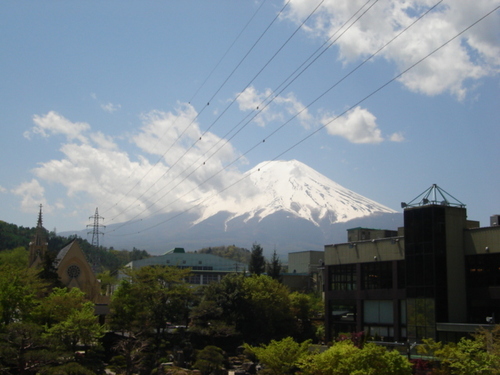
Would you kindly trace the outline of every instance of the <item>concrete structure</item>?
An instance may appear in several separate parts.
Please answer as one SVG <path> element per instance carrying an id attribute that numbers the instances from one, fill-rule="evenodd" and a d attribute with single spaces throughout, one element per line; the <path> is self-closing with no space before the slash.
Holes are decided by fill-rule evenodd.
<path id="1" fill-rule="evenodd" d="M 467 221 L 465 205 L 448 201 L 439 186 L 433 185 L 428 194 L 415 204 L 402 204 L 404 211 L 404 228 L 388 232 L 365 228 L 355 228 L 347 232 L 351 240 L 364 231 L 365 238 L 338 244 L 325 245 L 325 294 L 327 338 L 331 340 L 338 334 L 344 332 L 364 331 L 373 336 L 392 341 L 410 340 L 415 341 L 430 337 L 438 340 L 453 341 L 500 317 L 500 225 L 481 228 L 478 221 Z M 439 200 L 429 198 L 429 194 L 440 196 Z"/>
<path id="2" fill-rule="evenodd" d="M 282 275 L 282 281 L 291 291 L 310 292 L 322 292 L 323 283 L 322 276 L 323 276 L 322 267 L 324 263 L 324 251 L 306 250 L 308 251 L 302 251 L 290 253 L 288 255 L 288 271 Z"/>
<path id="3" fill-rule="evenodd" d="M 136 269 L 146 266 L 172 266 L 180 268 L 189 268 L 193 272 L 188 281 L 191 285 L 206 285 L 212 282 L 216 282 L 220 281 L 222 277 L 229 273 L 244 272 L 248 269 L 248 264 L 237 262 L 210 254 L 186 253 L 183 248 L 175 248 L 160 256 L 155 256 L 130 262 L 125 267 Z"/>

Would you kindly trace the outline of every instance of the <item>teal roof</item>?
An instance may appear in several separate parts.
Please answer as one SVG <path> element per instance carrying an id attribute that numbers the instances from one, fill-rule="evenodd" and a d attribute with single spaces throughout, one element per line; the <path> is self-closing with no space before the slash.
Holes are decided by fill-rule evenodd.
<path id="1" fill-rule="evenodd" d="M 127 266 L 134 269 L 146 266 L 162 265 L 165 266 L 173 266 L 185 268 L 190 268 L 194 271 L 221 271 L 229 272 L 242 271 L 248 268 L 247 264 L 209 254 L 185 253 L 183 249 L 177 247 L 183 252 L 171 250 L 162 255 L 143 259 L 130 262 Z"/>

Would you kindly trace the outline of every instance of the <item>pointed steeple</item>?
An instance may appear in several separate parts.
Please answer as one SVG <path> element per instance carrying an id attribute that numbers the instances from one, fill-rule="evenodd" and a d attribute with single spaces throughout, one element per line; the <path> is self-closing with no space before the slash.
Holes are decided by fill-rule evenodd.
<path id="1" fill-rule="evenodd" d="M 39 216 L 38 217 L 37 228 L 39 228 L 43 227 L 42 214 L 42 204 L 40 204 Z"/>
<path id="2" fill-rule="evenodd" d="M 35 229 L 35 233 L 33 238 L 29 245 L 29 267 L 38 267 L 42 265 L 44 257 L 47 251 L 48 245 L 45 228 L 43 227 L 42 214 L 42 204 L 40 204 L 40 208 L 38 218 L 37 225 Z"/>

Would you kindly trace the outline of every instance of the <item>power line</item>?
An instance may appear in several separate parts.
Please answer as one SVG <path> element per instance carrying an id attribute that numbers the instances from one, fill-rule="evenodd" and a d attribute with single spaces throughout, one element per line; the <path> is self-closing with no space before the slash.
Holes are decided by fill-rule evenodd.
<path id="1" fill-rule="evenodd" d="M 263 71 L 274 59 L 279 53 L 293 37 L 303 26 L 307 21 L 317 10 L 325 0 L 321 0 L 308 16 L 301 24 L 281 46 L 258 72 L 254 76 L 229 104 L 202 134 L 190 147 L 186 149 L 182 155 L 178 157 L 176 161 L 148 188 L 128 206 L 122 211 L 111 219 L 112 220 L 125 212 L 157 183 L 161 179 L 176 165 L 179 163 L 210 130 L 222 117 L 237 100 L 241 95 Z M 280 11 L 249 50 L 229 75 L 210 100 L 212 100 L 233 74 L 267 32 L 275 21 L 276 21 L 289 3 L 289 0 Z M 135 184 L 134 188 L 143 180 L 141 179 Z M 199 115 L 198 114 L 188 127 L 194 122 Z M 152 168 L 150 168 L 148 172 L 149 173 Z M 162 157 L 166 154 L 165 152 Z M 192 165 L 187 168 L 190 168 Z"/>
<path id="2" fill-rule="evenodd" d="M 185 133 L 189 127 L 190 127 L 209 105 L 210 103 L 226 84 L 260 41 L 280 16 L 290 2 L 292 0 L 288 0 L 274 18 L 257 39 L 246 53 L 240 60 L 216 91 L 214 92 L 200 112 L 197 113 L 197 114 L 168 148 L 160 157 L 153 166 L 149 168 L 147 172 L 136 183 L 133 187 L 112 206 L 109 207 L 106 211 L 116 206 L 137 187 L 140 183 L 164 157 L 167 153 Z M 224 114 L 232 104 L 232 102 L 217 119 L 203 132 L 202 136 L 189 147 L 184 154 L 175 161 L 169 168 L 170 169 L 174 167 L 203 137 Z M 166 133 L 158 139 L 154 147 L 158 144 L 160 140 Z M 119 215 L 116 215 L 110 220 L 112 221 Z M 141 196 L 149 190 L 149 187 Z M 133 203 L 126 208 L 126 209 L 130 208 Z"/>
<path id="3" fill-rule="evenodd" d="M 286 85 L 282 89 L 278 94 L 277 94 L 249 120 L 229 138 L 213 153 L 206 159 L 206 161 L 199 165 L 174 186 L 139 213 L 134 216 L 121 226 L 119 228 L 134 222 L 133 220 L 138 217 L 144 212 L 150 208 L 183 182 L 197 170 L 203 166 L 207 160 L 208 160 L 243 129 L 247 125 L 263 110 L 282 92 L 319 58 L 325 51 L 324 51 L 314 59 L 298 74 Z M 164 209 L 198 188 L 213 178 L 260 145 L 261 141 L 246 152 L 203 182 L 183 195 L 177 198 L 168 205 L 160 208 L 149 214 L 151 215 Z M 372 8 L 378 0 L 376 0 L 360 15 L 332 42 L 328 46 L 325 50 L 329 48 L 342 36 Z M 298 116 L 302 112 L 327 93 L 329 89 L 321 95 L 321 96 L 304 108 L 281 126 L 270 134 L 266 139 L 268 139 L 276 133 L 288 123 Z M 342 25 L 325 43 L 331 41 L 334 36 L 368 4 L 372 0 L 369 0 Z M 439 4 L 439 3 L 423 14 L 415 22 L 400 33 L 400 34 L 405 31 L 420 19 L 422 18 Z M 302 27 L 307 20 L 318 8 L 321 3 L 318 4 L 318 5 L 302 23 L 300 27 L 295 32 Z M 299 70 L 297 68 L 285 81 Z M 226 134 L 228 134 L 238 126 L 241 122 L 240 121 L 231 131 Z M 189 168 L 202 158 L 200 158 L 188 167 Z M 365 60 L 360 66 L 374 56 L 373 54 L 369 59 Z M 311 56 L 313 56 L 318 52 L 318 48 Z M 264 103 L 269 97 L 269 96 L 261 102 Z M 311 58 L 310 56 L 305 62 L 309 61 Z M 180 177 L 179 173 L 175 178 Z M 209 151 L 216 146 L 214 145 Z M 392 42 L 395 38 L 394 38 L 389 42 Z M 337 86 L 338 82 L 333 86 Z M 187 170 L 186 168 L 181 174 Z M 164 188 L 170 184 L 169 182 Z M 301 66 L 305 64 L 304 62 Z"/>
<path id="4" fill-rule="evenodd" d="M 387 86 L 400 78 L 409 71 L 462 35 L 470 29 L 500 8 L 499 5 L 489 12 L 458 33 L 453 37 L 421 58 L 398 74 L 361 99 L 337 116 L 312 132 L 280 153 L 267 163 L 276 160 L 314 135 L 356 107 L 381 91 Z M 232 187 L 251 175 L 247 172 L 243 177 L 203 200 L 187 209 L 171 217 L 152 226 L 143 229 L 136 233 L 141 233 L 154 228 L 178 217 L 205 203 L 211 199 Z M 415 23 L 415 21 L 383 46 L 375 53 L 361 64 L 365 63 L 379 52 Z M 254 149 L 270 137 L 268 137 L 248 150 L 247 153 Z M 227 168 L 227 166 L 205 181 L 206 182 Z M 351 74 L 361 66 L 358 66 L 345 77 Z M 434 8 L 442 2 L 441 0 L 434 6 L 430 9 Z M 321 95 L 322 96 L 332 89 L 333 86 Z M 114 230 L 114 231 L 124 226 L 123 225 Z M 425 14 L 431 10 L 429 9 Z M 337 82 L 334 86 L 338 84 Z M 271 135 L 275 133 L 274 131 Z M 234 163 L 233 161 L 230 165 Z"/>

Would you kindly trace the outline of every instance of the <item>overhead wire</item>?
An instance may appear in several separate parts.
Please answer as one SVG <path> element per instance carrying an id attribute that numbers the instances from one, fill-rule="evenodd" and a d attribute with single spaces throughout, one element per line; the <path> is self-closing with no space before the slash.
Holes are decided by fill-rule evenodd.
<path id="1" fill-rule="evenodd" d="M 288 0 L 271 22 L 252 45 L 245 55 L 241 58 L 236 66 L 219 86 L 217 90 L 212 95 L 203 107 L 176 138 L 167 149 L 147 171 L 116 203 L 105 210 L 108 211 L 119 204 L 124 199 L 139 185 L 160 162 L 185 133 L 188 129 L 201 115 L 210 104 L 210 103 L 226 84 L 236 71 L 246 59 L 250 53 L 256 46 L 288 5 L 291 0 Z M 261 8 L 267 0 L 264 0 L 240 33 L 233 42 L 213 69 L 209 76 L 211 76 L 217 67 L 232 48 Z M 166 134 L 168 130 L 166 130 L 162 136 L 158 138 L 153 148 L 156 148 L 157 145 Z M 198 92 L 208 79 L 208 76 L 193 96 L 189 103 L 194 99 Z M 176 165 L 179 161 L 188 152 L 185 152 L 169 169 Z M 187 150 L 188 151 L 193 147 L 194 147 L 201 137 Z M 125 209 L 127 210 L 139 199 L 137 199 Z M 142 197 L 154 184 L 139 196 Z M 202 135 L 202 138 L 209 130 L 208 128 Z M 128 178 L 129 178 L 134 174 L 133 170 Z M 115 219 L 119 214 L 113 217 L 111 221 Z M 175 125 L 176 119 L 173 125 Z"/>
<path id="2" fill-rule="evenodd" d="M 286 149 L 267 163 L 274 161 L 308 139 L 357 106 L 370 98 L 382 90 L 387 86 L 400 78 L 409 71 L 460 36 L 488 16 L 500 8 L 500 6 L 495 8 L 444 43 L 423 57 L 391 79 L 367 95 L 331 120 L 315 130 L 308 135 Z M 314 101 L 310 105 L 323 96 L 339 83 L 349 76 L 391 43 L 402 34 L 442 2 L 441 0 L 423 14 L 416 20 L 391 39 L 374 53 L 327 90 Z M 215 193 L 211 196 L 170 218 L 140 231 L 139 233 L 153 228 L 177 217 L 197 207 L 230 188 L 249 176 L 251 174 L 247 173 L 240 179 L 221 190 Z M 268 139 L 278 131 L 276 129 L 266 138 L 249 149 L 244 155 L 250 152 Z M 197 186 L 199 186 L 211 179 L 228 167 L 227 166 Z M 288 121 L 280 127 L 282 128 L 288 122 Z M 243 156 L 240 156 L 237 160 Z"/>
<path id="3" fill-rule="evenodd" d="M 180 181 L 164 194 L 134 217 L 131 220 L 138 216 L 151 207 L 173 190 L 200 168 L 223 147 L 228 143 L 254 119 L 281 93 L 292 83 L 324 53 L 327 49 L 331 47 L 338 38 L 336 38 L 324 51 L 315 58 L 298 74 L 283 87 L 269 102 L 265 103 L 272 94 L 265 98 L 258 107 L 259 109 L 253 117 L 246 121 L 246 123 L 238 129 L 237 128 L 242 122 L 252 114 L 252 112 L 250 113 L 241 121 L 213 145 L 206 153 L 201 156 L 188 167 L 174 178 L 174 180 L 194 165 L 205 155 L 220 143 L 222 142 L 222 145 L 217 148 L 215 152 L 208 156 L 203 163 L 199 165 L 188 174 L 184 176 L 182 180 Z M 331 36 L 323 45 L 333 38 L 334 35 L 339 31 L 357 14 L 361 11 L 363 7 L 372 0 L 368 0 L 353 16 L 340 27 L 338 31 Z M 372 8 L 378 0 L 375 0 L 368 9 L 367 9 L 342 33 L 339 38 L 352 26 L 368 11 Z M 306 61 L 297 68 L 293 73 L 286 78 L 284 82 L 290 79 L 305 63 L 311 59 L 311 57 L 309 57 Z M 236 132 L 228 138 L 226 138 L 229 134 L 236 130 Z M 308 20 L 313 13 L 303 22 L 301 26 Z M 234 163 L 236 161 L 232 161 L 226 168 Z M 315 55 L 318 50 L 316 50 L 311 56 Z M 169 183 L 163 187 L 166 188 L 170 183 Z M 153 214 L 159 211 L 157 209 Z M 280 87 L 284 84 L 281 83 L 279 87 Z M 316 11 L 317 7 L 313 12 L 314 13 Z M 176 199 L 173 203 L 179 199 Z"/>
<path id="4" fill-rule="evenodd" d="M 191 146 L 186 149 L 182 155 L 177 158 L 177 159 L 149 188 L 138 197 L 131 204 L 118 214 L 114 216 L 112 220 L 125 212 L 159 181 L 176 165 L 181 161 L 184 156 L 194 148 L 196 144 L 200 141 L 221 118 L 238 99 L 242 94 L 264 70 L 275 58 L 279 53 L 307 21 L 317 10 L 325 0 L 321 0 L 303 22 L 295 30 L 280 47 L 267 61 L 264 65 L 247 84 L 226 107 L 196 141 L 191 144 Z M 233 71 L 216 93 L 218 93 L 222 87 L 236 70 L 269 29 L 274 22 L 278 19 L 290 1 L 289 0 L 275 17 L 237 66 L 233 70 Z M 139 181 L 136 185 L 141 182 Z M 145 210 L 149 208 L 148 206 Z"/>

